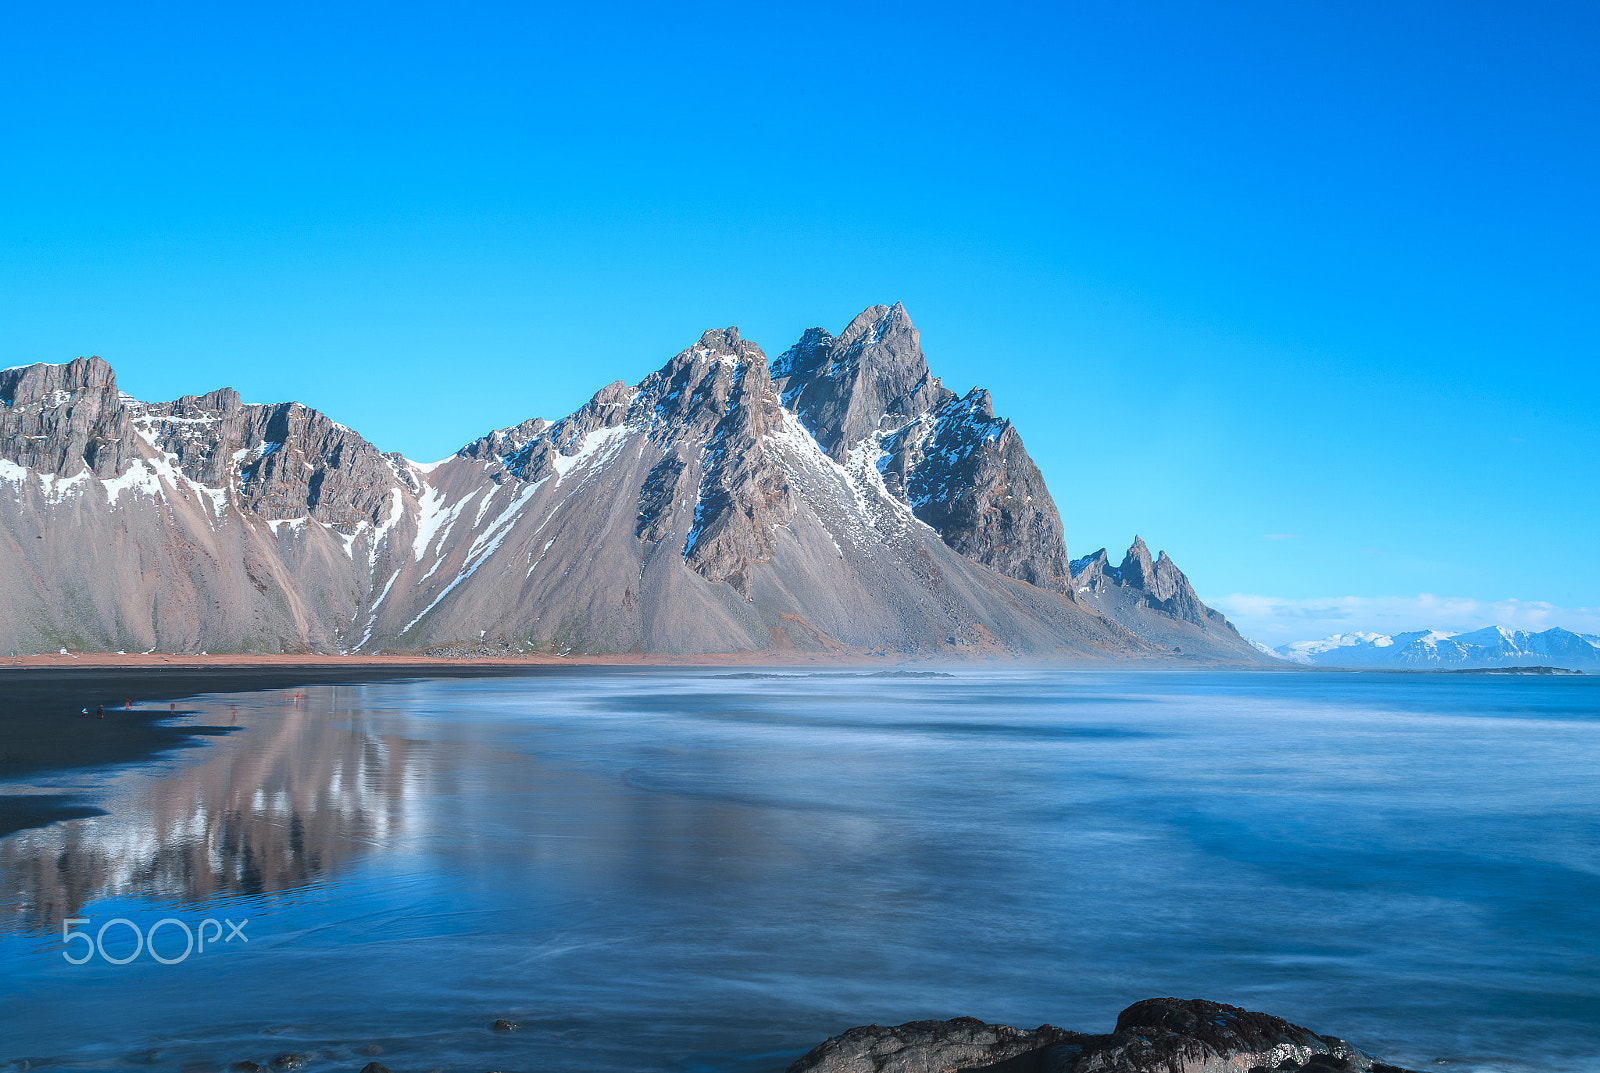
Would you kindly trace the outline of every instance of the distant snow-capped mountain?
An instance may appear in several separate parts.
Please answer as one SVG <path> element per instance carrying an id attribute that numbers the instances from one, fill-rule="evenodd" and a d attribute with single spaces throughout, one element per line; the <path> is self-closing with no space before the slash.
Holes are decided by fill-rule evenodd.
<path id="1" fill-rule="evenodd" d="M 1600 669 L 1600 636 L 1577 634 L 1558 627 L 1535 633 L 1493 626 L 1466 633 L 1455 634 L 1434 629 L 1389 635 L 1363 632 L 1336 635 L 1320 640 L 1291 643 L 1270 649 L 1271 653 L 1290 662 L 1314 666 L 1409 669 L 1439 667 L 1468 669 L 1539 665 L 1578 669 Z"/>

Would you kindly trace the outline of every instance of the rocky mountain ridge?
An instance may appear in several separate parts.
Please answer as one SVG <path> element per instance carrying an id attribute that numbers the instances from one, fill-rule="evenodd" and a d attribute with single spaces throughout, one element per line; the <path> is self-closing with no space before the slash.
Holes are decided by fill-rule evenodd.
<path id="1" fill-rule="evenodd" d="M 1059 512 L 1017 432 L 980 388 L 958 397 L 931 375 L 909 316 L 900 305 L 869 307 L 837 337 L 815 328 L 773 362 L 734 328 L 710 331 L 636 385 L 610 383 L 569 417 L 495 429 L 441 462 L 423 465 L 380 450 L 350 429 L 301 404 L 245 404 L 231 388 L 149 404 L 119 392 L 111 366 L 97 358 L 0 371 L 0 592 L 14 612 L 0 624 L 0 650 L 333 651 L 419 650 L 448 643 L 493 642 L 508 650 L 712 653 L 756 650 L 872 653 L 1049 655 L 1072 659 L 1263 659 L 1221 617 L 1200 603 L 1180 570 L 1136 541 L 1121 567 L 1069 564 Z"/>
<path id="2" fill-rule="evenodd" d="M 1185 575 L 1162 550 L 1153 561 L 1146 543 L 1137 536 L 1118 566 L 1112 567 L 1105 548 L 1068 564 L 1077 600 L 1137 634 L 1180 651 L 1184 635 L 1197 633 L 1203 638 L 1239 636 L 1223 614 L 1203 604 Z"/>

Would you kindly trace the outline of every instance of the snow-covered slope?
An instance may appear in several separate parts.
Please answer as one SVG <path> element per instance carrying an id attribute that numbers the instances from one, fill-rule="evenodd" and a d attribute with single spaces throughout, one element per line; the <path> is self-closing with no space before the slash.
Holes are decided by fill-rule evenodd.
<path id="1" fill-rule="evenodd" d="M 1272 650 L 1278 657 L 1304 665 L 1347 667 L 1413 669 L 1432 667 L 1467 669 L 1541 665 L 1577 669 L 1600 669 L 1600 640 L 1555 627 L 1536 634 L 1493 626 L 1462 634 L 1431 630 L 1388 635 L 1357 633 L 1338 635 L 1321 640 L 1287 644 Z"/>
<path id="2" fill-rule="evenodd" d="M 0 595 L 12 611 L 0 621 L 0 650 L 377 651 L 485 641 L 550 651 L 712 652 L 788 648 L 902 652 L 996 651 L 1091 658 L 1261 658 L 1210 610 L 1169 599 L 1175 566 L 1152 564 L 1137 613 L 1105 614 L 1073 591 L 1056 508 L 1011 423 L 995 417 L 986 392 L 956 397 L 929 374 L 911 320 L 900 306 L 869 308 L 837 338 L 815 328 L 771 370 L 763 352 L 732 329 L 711 331 L 638 384 L 610 383 L 580 410 L 552 424 L 538 418 L 485 435 L 442 462 L 423 465 L 380 451 L 351 430 L 297 404 L 246 405 L 229 389 L 153 405 L 120 394 L 109 366 L 97 359 L 0 371 Z"/>

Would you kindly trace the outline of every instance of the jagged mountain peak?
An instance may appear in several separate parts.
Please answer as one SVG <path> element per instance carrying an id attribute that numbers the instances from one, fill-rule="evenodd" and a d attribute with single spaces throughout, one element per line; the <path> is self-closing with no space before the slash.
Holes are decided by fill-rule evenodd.
<path id="1" fill-rule="evenodd" d="M 831 456 L 841 463 L 870 436 L 889 424 L 927 412 L 952 396 L 931 374 L 920 346 L 920 336 L 899 302 L 892 306 L 872 306 L 857 316 L 837 339 L 818 327 L 810 330 L 774 363 L 773 378 L 785 405 L 795 412 Z"/>
<path id="2" fill-rule="evenodd" d="M 61 403 L 60 394 L 96 389 L 116 390 L 115 374 L 110 364 L 98 356 L 78 357 L 67 364 L 34 363 L 0 370 L 0 401 L 7 407 L 36 405 L 55 398 L 55 406 Z"/>
<path id="3" fill-rule="evenodd" d="M 1149 548 L 1139 536 L 1135 537 L 1118 569 L 1123 582 L 1153 592 L 1162 600 L 1170 599 L 1188 589 L 1187 579 L 1163 550 L 1152 559 Z"/>
<path id="4" fill-rule="evenodd" d="M 907 505 L 918 519 L 934 528 L 948 546 L 1004 574 L 1073 599 L 1059 515 L 1039 473 L 1010 423 L 996 417 L 989 391 L 978 387 L 959 398 L 931 374 L 920 345 L 920 336 L 902 304 L 864 309 L 837 338 L 819 328 L 809 330 L 773 364 L 773 382 L 782 400 L 832 459 L 846 467 L 876 470 L 867 476 L 881 482 L 885 493 Z"/>
<path id="5" fill-rule="evenodd" d="M 1147 544 L 1136 535 L 1120 565 L 1112 568 L 1106 549 L 1069 563 L 1074 591 L 1084 600 L 1136 632 L 1145 635 L 1161 625 L 1150 620 L 1151 612 L 1169 619 L 1183 621 L 1238 646 L 1248 646 L 1231 623 L 1200 600 L 1186 576 L 1163 550 L 1153 562 Z"/>
<path id="6" fill-rule="evenodd" d="M 709 329 L 704 332 L 695 347 L 689 348 L 689 352 L 701 357 L 714 357 L 729 356 L 744 357 L 749 351 L 760 352 L 760 348 L 742 338 L 740 330 L 736 325 L 721 329 Z"/>
<path id="7" fill-rule="evenodd" d="M 634 396 L 633 390 L 623 380 L 616 380 L 599 389 L 580 411 L 601 417 L 608 426 L 614 424 L 624 416 L 626 408 Z"/>
<path id="8" fill-rule="evenodd" d="M 838 337 L 838 343 L 847 348 L 860 343 L 868 346 L 877 345 L 887 340 L 920 349 L 920 334 L 913 324 L 902 303 L 897 301 L 890 306 L 878 305 L 870 306 L 857 315 Z"/>
<path id="9" fill-rule="evenodd" d="M 1155 566 L 1148 547 L 1142 539 L 1136 535 L 1132 544 L 1127 551 L 1118 569 L 1124 583 L 1144 589 L 1154 589 L 1156 578 Z"/>

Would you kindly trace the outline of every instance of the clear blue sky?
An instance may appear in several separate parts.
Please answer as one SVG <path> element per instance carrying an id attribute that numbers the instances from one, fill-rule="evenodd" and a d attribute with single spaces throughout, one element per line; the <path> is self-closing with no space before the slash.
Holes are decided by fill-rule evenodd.
<path id="1" fill-rule="evenodd" d="M 958 391 L 982 383 L 1021 430 L 1061 506 L 1072 554 L 1125 546 L 1136 531 L 1174 556 L 1208 598 L 1248 593 L 1272 604 L 1226 604 L 1266 640 L 1318 633 L 1308 620 L 1326 598 L 1549 602 L 1570 618 L 1599 605 L 1600 309 L 1599 15 L 1591 4 L 1264 3 L 993 6 L 612 5 L 599 13 L 505 5 L 15 5 L 0 16 L 0 364 L 104 355 L 133 395 L 164 399 L 229 383 L 254 402 L 298 398 L 410 457 L 437 458 L 493 426 L 569 412 L 609 379 L 638 380 L 708 327 L 736 324 L 774 355 L 812 324 L 837 330 L 868 303 L 905 301 L 936 372 Z"/>

